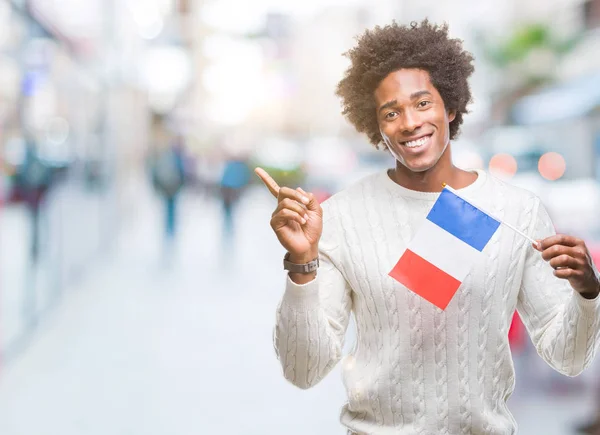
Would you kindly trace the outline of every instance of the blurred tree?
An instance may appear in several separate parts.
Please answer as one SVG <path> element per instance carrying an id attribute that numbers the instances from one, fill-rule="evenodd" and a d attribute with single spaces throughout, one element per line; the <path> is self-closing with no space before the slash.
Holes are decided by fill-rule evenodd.
<path id="1" fill-rule="evenodd" d="M 481 38 L 480 32 L 480 39 L 483 43 L 484 51 L 491 63 L 500 68 L 507 68 L 512 63 L 526 61 L 530 54 L 538 50 L 547 50 L 557 55 L 558 58 L 572 50 L 583 36 L 579 33 L 574 36 L 560 39 L 553 35 L 551 27 L 549 25 L 538 23 L 533 23 L 516 29 L 507 39 L 496 44 L 488 42 L 485 37 Z"/>
<path id="2" fill-rule="evenodd" d="M 279 185 L 284 186 L 293 187 L 300 186 L 305 180 L 306 174 L 301 166 L 291 169 L 282 169 L 274 166 L 266 165 L 259 161 L 251 161 L 249 165 L 251 168 L 260 167 L 267 171 L 269 174 Z M 262 183 L 258 177 L 251 177 L 250 183 L 258 185 L 262 185 Z"/>
<path id="3" fill-rule="evenodd" d="M 505 122 L 507 112 L 517 99 L 534 91 L 541 86 L 551 83 L 556 79 L 555 75 L 558 67 L 566 54 L 570 53 L 577 45 L 583 37 L 583 32 L 576 32 L 569 36 L 559 36 L 557 31 L 549 24 L 541 23 L 531 23 L 516 27 L 505 39 L 500 39 L 483 29 L 478 29 L 475 33 L 476 40 L 488 64 L 500 74 L 502 79 L 493 93 L 493 106 L 492 117 L 495 122 Z"/>

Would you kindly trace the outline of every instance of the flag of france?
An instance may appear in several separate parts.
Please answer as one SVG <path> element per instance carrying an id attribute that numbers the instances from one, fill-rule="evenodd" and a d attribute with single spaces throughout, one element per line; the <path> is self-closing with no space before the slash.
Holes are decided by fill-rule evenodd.
<path id="1" fill-rule="evenodd" d="M 408 288 L 441 309 L 445 309 L 463 281 L 500 225 L 499 221 L 479 209 L 447 188 L 444 188 L 428 215 L 426 219 L 389 275 Z"/>

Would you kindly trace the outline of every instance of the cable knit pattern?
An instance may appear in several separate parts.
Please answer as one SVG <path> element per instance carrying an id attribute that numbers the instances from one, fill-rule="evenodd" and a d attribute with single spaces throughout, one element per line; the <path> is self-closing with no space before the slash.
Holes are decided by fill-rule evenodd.
<path id="1" fill-rule="evenodd" d="M 594 317 L 588 320 L 587 329 L 587 338 L 586 345 L 587 351 L 584 360 L 584 366 L 588 366 L 590 363 L 593 356 L 593 345 L 598 339 L 599 332 L 595 332 L 599 330 L 598 325 L 598 320 L 600 319 Z"/>
<path id="2" fill-rule="evenodd" d="M 357 346 L 344 360 L 342 373 L 349 401 L 342 409 L 341 422 L 352 434 L 380 435 L 450 433 L 499 435 L 514 432 L 516 428 L 506 405 L 515 383 L 506 333 L 513 313 L 517 309 L 539 354 L 556 370 L 570 376 L 578 375 L 594 358 L 599 342 L 599 301 L 585 299 L 571 289 L 567 281 L 556 278 L 548 265 L 525 239 L 503 226 L 486 247 L 482 259 L 466 278 L 448 307 L 442 311 L 403 286 L 388 275 L 440 194 L 411 191 L 396 184 L 382 171 L 358 182 L 323 202 L 324 230 L 319 245 L 321 264 L 316 279 L 303 285 L 296 284 L 286 277 L 285 292 L 277 310 L 274 344 L 285 378 L 300 388 L 309 388 L 319 383 L 341 359 L 344 338 L 350 315 L 354 313 L 357 329 Z M 459 191 L 462 195 L 538 240 L 554 233 L 550 218 L 536 196 L 494 178 L 478 170 L 477 182 Z"/>
<path id="3" fill-rule="evenodd" d="M 422 337 L 421 306 L 421 297 L 411 292 L 406 294 L 408 300 L 407 303 L 409 310 L 412 372 L 413 384 L 413 404 L 415 416 L 415 424 L 419 434 L 425 431 L 424 425 L 425 410 L 424 395 L 424 381 Z"/>
<path id="4" fill-rule="evenodd" d="M 568 332 L 564 348 L 563 359 L 563 370 L 566 370 L 573 365 L 575 356 L 574 354 L 575 340 L 578 325 L 577 322 L 578 314 L 571 310 L 568 314 Z"/>
<path id="5" fill-rule="evenodd" d="M 447 391 L 447 377 L 446 332 L 446 320 L 445 313 L 440 310 L 442 312 L 436 312 L 434 317 L 435 337 L 435 351 L 436 373 L 436 393 L 438 401 L 438 434 L 448 434 L 448 414 Z"/>
<path id="6" fill-rule="evenodd" d="M 411 358 L 413 399 L 412 404 L 414 415 L 414 425 L 417 433 L 423 433 L 425 429 L 424 369 L 423 364 L 423 348 L 421 298 L 413 292 L 404 292 L 406 300 L 405 304 L 408 308 L 410 333 L 409 331 Z M 409 205 L 405 198 L 401 197 L 395 200 L 400 203 L 394 209 L 394 220 L 397 224 L 400 234 L 400 239 L 404 244 L 411 240 L 413 234 L 416 229 L 410 227 L 409 217 L 408 213 Z"/>
<path id="7" fill-rule="evenodd" d="M 459 344 L 458 349 L 459 386 L 460 406 L 460 423 L 461 433 L 466 435 L 471 432 L 471 427 L 472 419 L 469 382 L 468 346 L 471 335 L 469 328 L 469 315 L 471 304 L 471 296 L 469 292 L 465 291 L 460 291 L 458 297 L 459 297 L 458 310 L 458 340 Z"/>
<path id="8" fill-rule="evenodd" d="M 374 416 L 378 425 L 383 425 L 383 417 L 380 400 L 378 395 L 380 379 L 384 357 L 384 343 L 381 338 L 376 344 L 375 370 L 373 374 L 374 381 L 374 387 L 369 390 L 369 400 L 373 405 Z M 367 220 L 369 228 L 372 228 L 372 235 L 375 246 L 379 246 L 378 243 L 385 243 L 385 238 L 382 234 L 381 228 L 374 227 L 374 217 L 377 205 L 370 201 L 369 191 L 373 190 L 373 186 L 364 184 L 362 187 L 362 197 L 368 201 L 366 208 Z M 380 337 L 383 329 L 382 316 L 373 296 L 371 289 L 369 289 L 368 294 L 369 298 L 373 305 L 376 315 L 374 319 L 373 329 L 377 328 L 378 333 Z M 381 276 L 377 287 L 382 288 Z"/>
<path id="9" fill-rule="evenodd" d="M 483 290 L 484 294 L 482 306 L 479 335 L 478 366 L 478 380 L 480 400 L 483 404 L 487 392 L 485 390 L 486 385 L 485 376 L 488 371 L 488 341 L 491 316 L 493 305 L 493 297 L 496 292 L 497 277 L 499 265 L 500 247 L 500 240 L 499 233 L 496 233 L 489 243 L 485 250 L 489 255 L 486 265 L 485 283 Z M 492 204 L 488 205 L 486 200 L 487 209 L 498 219 L 503 219 L 505 203 L 505 196 L 503 190 L 499 189 L 496 183 L 490 182 L 491 187 L 492 186 L 488 200 L 492 199 Z M 486 433 L 490 430 L 489 419 L 484 419 L 484 430 Z"/>
<path id="10" fill-rule="evenodd" d="M 317 333 L 319 329 L 317 325 L 313 325 L 314 322 L 318 323 L 319 319 L 312 312 L 311 315 L 307 316 L 308 341 L 309 345 L 307 350 L 308 362 L 307 383 L 310 384 L 314 383 L 316 379 L 318 371 L 317 370 L 319 362 L 319 355 L 316 351 L 317 347 L 315 342 L 318 341 L 318 337 Z"/>
<path id="11" fill-rule="evenodd" d="M 284 367 L 284 373 L 287 378 L 295 378 L 295 369 L 296 363 L 295 359 L 296 353 L 296 349 L 298 345 L 297 334 L 297 313 L 290 313 L 293 318 L 294 319 L 288 320 L 289 327 L 287 337 L 287 350 L 285 354 L 287 363 Z"/>
<path id="12" fill-rule="evenodd" d="M 514 376 L 510 376 L 506 379 L 502 378 L 503 368 L 503 360 L 506 356 L 508 351 L 508 340 L 506 336 L 506 339 L 500 340 L 496 352 L 493 373 L 493 404 L 495 414 L 499 412 L 501 404 L 501 392 L 506 391 L 508 385 L 512 385 L 514 381 Z M 503 287 L 501 326 L 500 328 L 503 333 L 507 334 L 511 323 L 515 306 L 509 302 L 513 292 L 515 283 L 516 273 L 508 274 L 508 279 Z M 534 201 L 529 201 L 526 205 L 521 223 L 516 227 L 524 233 L 528 233 L 528 226 L 531 221 Z M 516 252 L 524 252 L 529 241 L 513 233 L 514 242 L 516 246 Z M 523 256 L 518 255 L 514 255 L 510 260 L 508 267 L 508 271 L 516 270 Z M 492 430 L 488 424 L 486 433 L 490 434 Z M 506 384 L 501 386 L 502 381 Z"/>
<path id="13" fill-rule="evenodd" d="M 489 335 L 490 319 L 493 307 L 492 298 L 496 289 L 497 273 L 499 263 L 498 259 L 500 254 L 499 243 L 499 234 L 496 233 L 484 250 L 490 256 L 486 262 L 484 287 L 481 289 L 483 293 L 478 340 L 479 345 L 478 354 L 478 381 L 480 401 L 484 403 L 486 391 L 485 390 L 485 378 L 487 362 L 487 344 Z M 491 186 L 490 197 L 494 198 L 492 207 L 490 212 L 499 218 L 501 218 L 504 205 L 504 197 L 496 187 L 495 183 L 490 183 Z"/>
<path id="14" fill-rule="evenodd" d="M 403 387 L 400 379 L 401 371 L 400 373 L 401 354 L 400 339 L 392 340 L 392 354 L 390 372 L 391 387 L 393 392 L 392 397 L 392 403 L 394 419 L 394 424 L 403 426 L 404 420 L 404 416 L 402 412 L 402 391 Z M 386 303 L 389 308 L 389 316 L 393 333 L 392 337 L 399 337 L 401 332 L 400 329 L 400 323 L 398 307 L 398 299 L 397 292 L 393 290 L 386 292 Z M 404 204 L 403 198 L 394 198 L 390 191 L 388 193 L 389 206 L 391 207 L 391 215 L 394 221 L 398 223 L 396 227 L 399 229 L 408 228 L 408 221 L 401 221 L 394 204 L 400 202 L 399 207 Z M 393 258 L 393 251 L 391 246 L 387 243 L 387 252 L 388 258 Z M 399 239 L 406 244 L 407 235 L 400 233 Z"/>
<path id="15" fill-rule="evenodd" d="M 353 219 L 348 219 L 343 221 L 347 224 L 342 226 L 344 230 L 343 239 L 346 250 L 355 254 L 351 256 L 351 263 L 352 277 L 353 281 L 357 283 L 357 288 L 364 302 L 360 306 L 360 311 L 365 310 L 366 312 L 356 316 L 360 336 L 366 335 L 377 334 L 377 328 L 375 324 L 377 320 L 376 312 L 372 306 L 370 299 L 370 290 L 365 284 L 365 279 L 360 277 L 366 276 L 366 270 L 364 248 L 360 243 L 359 237 L 354 236 L 350 236 L 358 233 L 357 225 L 357 220 Z M 366 383 L 365 376 L 369 374 L 369 369 L 377 358 L 377 340 L 369 340 L 364 343 L 366 352 L 362 370 L 356 384 L 349 392 L 353 396 L 358 408 L 367 413 L 368 416 L 375 418 L 376 409 L 371 402 L 373 395 L 367 395 L 366 400 L 368 405 L 364 406 L 359 404 L 365 400 L 364 393 L 362 386 Z M 349 202 L 344 202 L 339 211 L 346 217 L 355 216 L 359 211 L 360 204 Z"/>

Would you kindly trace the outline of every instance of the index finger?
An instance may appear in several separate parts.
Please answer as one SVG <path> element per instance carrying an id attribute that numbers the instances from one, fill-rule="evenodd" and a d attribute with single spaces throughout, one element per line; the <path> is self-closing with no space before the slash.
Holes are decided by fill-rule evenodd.
<path id="1" fill-rule="evenodd" d="M 540 241 L 540 247 L 543 251 L 554 245 L 561 245 L 569 247 L 574 247 L 578 245 L 579 239 L 575 237 L 570 236 L 561 234 L 557 234 L 546 238 Z"/>
<path id="2" fill-rule="evenodd" d="M 264 170 L 260 167 L 255 168 L 255 172 L 266 186 L 274 197 L 278 198 L 280 188 L 273 178 Z"/>

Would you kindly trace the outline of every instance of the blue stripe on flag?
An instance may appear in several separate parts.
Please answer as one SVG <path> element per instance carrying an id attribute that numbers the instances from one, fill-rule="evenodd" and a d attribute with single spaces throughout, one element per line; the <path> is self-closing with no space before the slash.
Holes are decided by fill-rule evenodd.
<path id="1" fill-rule="evenodd" d="M 479 251 L 482 251 L 485 246 L 494 234 L 501 223 L 475 207 L 463 199 L 459 197 L 447 189 L 443 189 L 441 193 L 427 217 L 427 219 Z"/>

